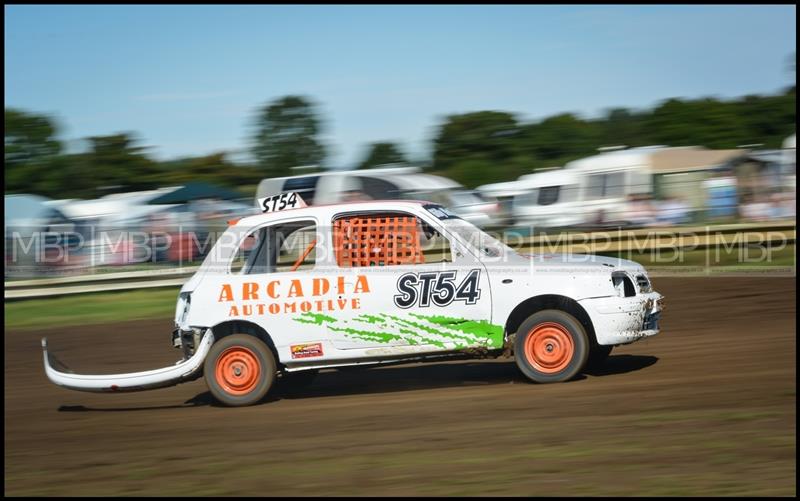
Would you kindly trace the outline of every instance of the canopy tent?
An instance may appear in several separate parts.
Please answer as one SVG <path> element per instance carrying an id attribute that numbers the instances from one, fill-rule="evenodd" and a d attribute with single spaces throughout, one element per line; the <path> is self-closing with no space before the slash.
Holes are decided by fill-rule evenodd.
<path id="1" fill-rule="evenodd" d="M 49 199 L 36 195 L 20 194 L 18 195 L 6 195 L 4 200 L 5 218 L 4 216 L 6 231 L 10 228 L 24 228 L 30 231 L 37 231 L 50 225 L 55 224 L 69 224 L 70 220 L 59 210 L 50 206 L 46 203 Z"/>
<path id="2" fill-rule="evenodd" d="M 194 200 L 209 199 L 217 199 L 234 200 L 244 198 L 243 195 L 235 191 L 202 182 L 191 182 L 169 193 L 153 198 L 146 203 L 151 204 L 180 204 L 189 202 Z"/>

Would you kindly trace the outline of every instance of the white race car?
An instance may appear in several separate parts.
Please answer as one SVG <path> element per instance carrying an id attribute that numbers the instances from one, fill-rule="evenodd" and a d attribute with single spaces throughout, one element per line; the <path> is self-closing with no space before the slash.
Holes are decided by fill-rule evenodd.
<path id="1" fill-rule="evenodd" d="M 142 390 L 173 385 L 204 376 L 211 393 L 218 401 L 231 406 L 249 405 L 262 400 L 278 378 L 308 383 L 319 369 L 450 358 L 514 356 L 519 369 L 532 381 L 542 383 L 568 381 L 589 365 L 601 364 L 613 347 L 657 334 L 663 296 L 652 290 L 645 268 L 631 261 L 586 255 L 522 255 L 444 208 L 427 202 L 380 201 L 306 207 L 295 193 L 262 199 L 265 213 L 237 220 L 223 233 L 196 273 L 183 285 L 177 303 L 172 344 L 183 351 L 183 358 L 172 367 L 137 373 L 110 375 L 81 375 L 70 372 L 49 355 L 43 338 L 45 370 L 52 383 L 75 390 L 101 392 Z"/>

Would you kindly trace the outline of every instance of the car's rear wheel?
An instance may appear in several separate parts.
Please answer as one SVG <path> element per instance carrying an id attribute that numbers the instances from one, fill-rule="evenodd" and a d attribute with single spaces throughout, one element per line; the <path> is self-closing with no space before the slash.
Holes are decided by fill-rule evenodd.
<path id="1" fill-rule="evenodd" d="M 516 334 L 514 350 L 516 363 L 525 376 L 537 383 L 563 382 L 574 378 L 585 366 L 589 353 L 589 340 L 584 328 L 572 315 L 560 310 L 543 310 L 528 317 L 521 325 Z"/>
<path id="2" fill-rule="evenodd" d="M 262 341 L 251 335 L 235 334 L 221 338 L 211 348 L 204 363 L 204 374 L 207 385 L 213 397 L 223 404 L 229 406 L 246 406 L 259 402 L 267 393 L 272 386 L 276 376 L 276 363 L 272 352 Z"/>

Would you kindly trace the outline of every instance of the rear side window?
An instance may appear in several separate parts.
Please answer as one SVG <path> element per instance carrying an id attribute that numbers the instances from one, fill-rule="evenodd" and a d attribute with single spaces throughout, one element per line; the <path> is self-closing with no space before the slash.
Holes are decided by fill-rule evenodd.
<path id="1" fill-rule="evenodd" d="M 306 176 L 308 177 L 292 178 L 285 181 L 282 192 L 297 192 L 308 205 L 312 205 L 314 200 L 316 188 L 320 176 Z"/>
<path id="2" fill-rule="evenodd" d="M 364 177 L 358 176 L 357 178 L 361 183 L 362 192 L 371 199 L 380 200 L 392 200 L 401 198 L 401 190 L 394 184 L 385 180 L 374 177 Z"/>
<path id="3" fill-rule="evenodd" d="M 375 213 L 346 215 L 333 220 L 333 235 L 335 254 L 337 263 L 341 268 L 403 265 L 451 261 L 450 244 L 441 234 L 413 215 L 397 212 Z"/>

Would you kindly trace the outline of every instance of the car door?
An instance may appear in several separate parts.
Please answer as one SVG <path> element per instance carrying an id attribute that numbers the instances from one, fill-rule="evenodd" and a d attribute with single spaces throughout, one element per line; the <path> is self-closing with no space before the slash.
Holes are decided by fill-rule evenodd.
<path id="1" fill-rule="evenodd" d="M 338 213 L 331 222 L 334 264 L 352 296 L 358 299 L 358 307 L 340 312 L 326 321 L 329 339 L 336 348 L 342 350 L 379 347 L 416 346 L 422 351 L 448 350 L 471 347 L 502 344 L 502 331 L 491 325 L 491 296 L 487 274 L 483 265 L 452 239 L 445 237 L 437 220 L 410 212 L 395 210 Z"/>
<path id="2" fill-rule="evenodd" d="M 312 218 L 286 218 L 250 229 L 239 241 L 229 265 L 217 272 L 205 274 L 192 302 L 207 310 L 196 313 L 198 321 L 208 325 L 215 325 L 224 321 L 245 321 L 257 324 L 269 334 L 279 352 L 281 359 L 289 360 L 300 357 L 324 356 L 320 343 L 326 338 L 326 327 L 314 322 L 300 322 L 296 320 L 305 312 L 317 311 L 319 305 L 315 302 L 315 287 L 319 289 L 324 270 L 318 272 L 316 243 L 319 237 L 317 221 Z M 303 351 L 300 355 L 293 356 L 293 348 Z"/>

